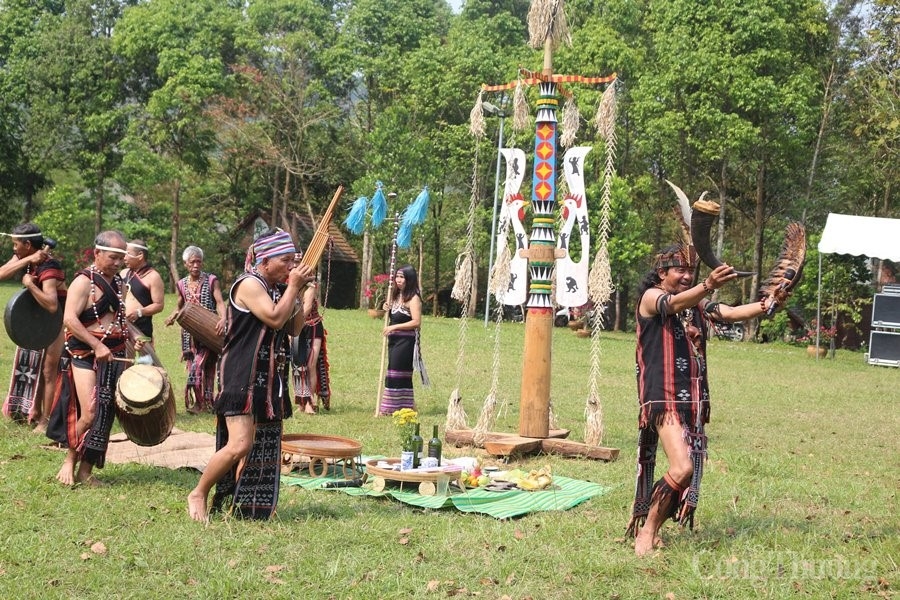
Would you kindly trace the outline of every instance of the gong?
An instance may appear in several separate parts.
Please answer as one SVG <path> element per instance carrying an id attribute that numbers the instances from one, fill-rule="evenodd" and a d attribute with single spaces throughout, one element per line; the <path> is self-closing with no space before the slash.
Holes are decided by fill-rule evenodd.
<path id="1" fill-rule="evenodd" d="M 4 326 L 9 337 L 17 346 L 31 350 L 43 350 L 56 339 L 62 326 L 63 315 L 62 306 L 58 306 L 55 313 L 50 313 L 40 306 L 33 296 L 27 289 L 23 289 L 13 295 L 7 303 L 4 315 Z"/>

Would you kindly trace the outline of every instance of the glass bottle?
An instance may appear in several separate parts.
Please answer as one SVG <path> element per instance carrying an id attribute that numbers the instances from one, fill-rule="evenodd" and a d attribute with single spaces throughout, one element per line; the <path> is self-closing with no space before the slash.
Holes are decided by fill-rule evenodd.
<path id="1" fill-rule="evenodd" d="M 438 436 L 438 425 L 434 425 L 432 438 L 428 441 L 427 450 L 427 455 L 428 457 L 437 459 L 438 465 L 440 464 L 442 449 L 442 443 Z"/>
<path id="2" fill-rule="evenodd" d="M 413 468 L 419 468 L 423 454 L 423 449 L 424 441 L 420 434 L 420 424 L 416 422 L 413 437 L 412 435 Z"/>

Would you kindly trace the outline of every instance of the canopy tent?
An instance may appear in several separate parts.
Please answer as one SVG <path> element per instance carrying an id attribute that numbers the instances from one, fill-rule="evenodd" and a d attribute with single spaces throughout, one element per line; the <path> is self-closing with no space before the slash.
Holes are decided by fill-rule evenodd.
<path id="1" fill-rule="evenodd" d="M 819 254 L 818 269 L 817 323 L 821 323 L 821 297 L 822 255 L 832 253 L 867 257 L 900 262 L 900 219 L 894 219 L 829 213 L 818 247 Z M 819 346 L 818 332 L 815 346 Z"/>

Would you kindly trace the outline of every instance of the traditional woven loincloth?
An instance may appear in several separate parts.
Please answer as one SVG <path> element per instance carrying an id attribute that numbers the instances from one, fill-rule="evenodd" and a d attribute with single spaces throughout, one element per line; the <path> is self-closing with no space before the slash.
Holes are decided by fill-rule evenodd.
<path id="1" fill-rule="evenodd" d="M 17 347 L 13 367 L 8 395 L 2 407 L 2 413 L 16 421 L 26 421 L 34 415 L 35 403 L 41 377 L 44 355 L 44 350 L 33 350 Z"/>
<path id="2" fill-rule="evenodd" d="M 211 509 L 228 511 L 245 518 L 264 520 L 271 518 L 276 509 L 279 493 L 281 465 L 281 442 L 283 425 L 282 420 L 257 424 L 253 445 L 250 452 L 244 461 L 239 478 L 235 481 L 237 467 L 233 468 L 217 483 Z M 216 437 L 216 451 L 227 445 L 228 435 L 223 416 L 219 416 Z"/>

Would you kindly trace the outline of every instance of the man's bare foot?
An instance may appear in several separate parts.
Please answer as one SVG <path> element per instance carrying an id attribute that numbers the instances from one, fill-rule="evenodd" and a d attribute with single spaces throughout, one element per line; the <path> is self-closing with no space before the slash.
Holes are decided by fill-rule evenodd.
<path id="1" fill-rule="evenodd" d="M 635 539 L 635 554 L 640 557 L 647 555 L 654 550 L 656 539 L 652 533 L 641 530 L 637 535 Z"/>
<path id="2" fill-rule="evenodd" d="M 205 496 L 193 490 L 188 497 L 188 509 L 189 515 L 193 520 L 205 523 L 208 523 L 208 512 L 206 504 L 207 500 Z"/>
<path id="3" fill-rule="evenodd" d="M 91 474 L 83 477 L 82 476 L 76 477 L 77 483 L 82 486 L 94 488 L 104 487 L 106 484 L 97 479 L 96 477 Z"/>
<path id="4" fill-rule="evenodd" d="M 32 431 L 37 434 L 46 434 L 48 425 L 48 420 L 40 419 Z"/>
<path id="5" fill-rule="evenodd" d="M 75 464 L 74 461 L 67 458 L 64 462 L 56 477 L 63 485 L 70 486 L 74 485 L 75 481 L 74 468 Z"/>

